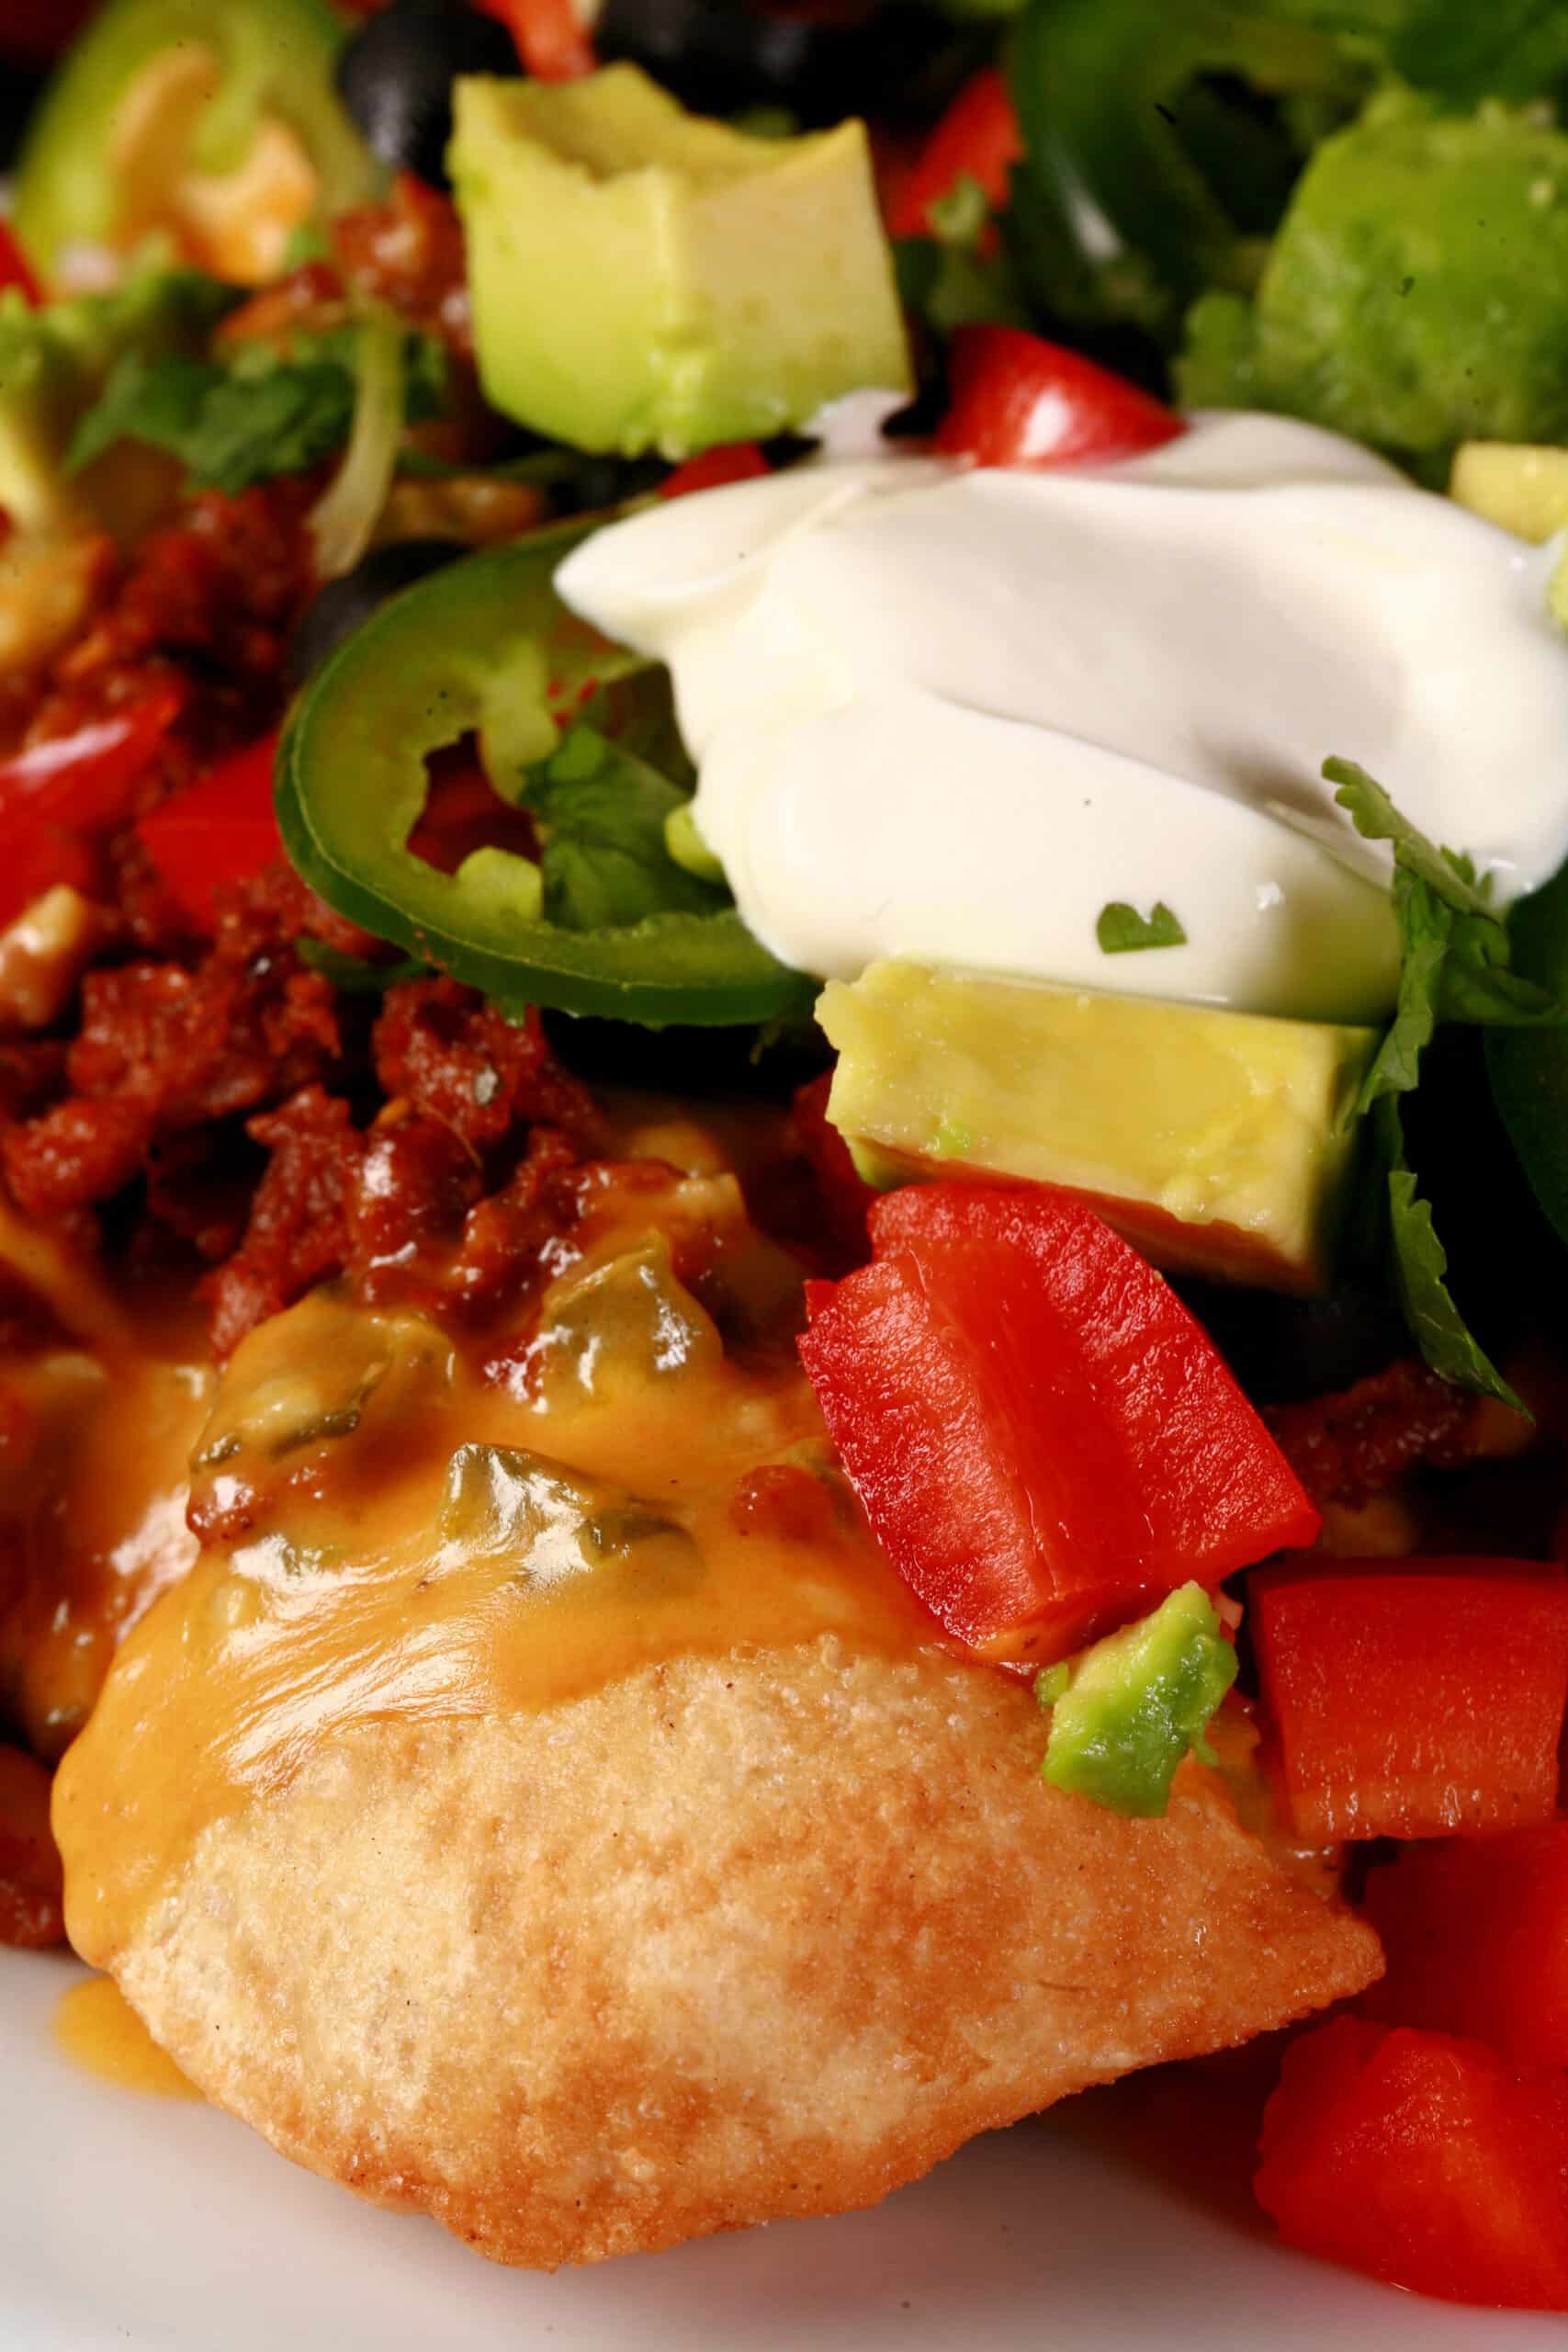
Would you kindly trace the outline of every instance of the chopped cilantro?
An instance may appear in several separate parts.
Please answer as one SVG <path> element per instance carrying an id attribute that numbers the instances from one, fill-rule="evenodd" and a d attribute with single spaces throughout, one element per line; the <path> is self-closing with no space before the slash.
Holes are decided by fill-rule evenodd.
<path id="1" fill-rule="evenodd" d="M 664 911 L 711 912 L 728 903 L 728 893 L 673 861 L 666 845 L 666 820 L 685 803 L 686 795 L 653 764 L 590 726 L 580 723 L 567 734 L 552 754 L 529 771 L 520 799 L 537 822 L 544 911 L 550 922 L 579 931 L 625 926 Z"/>
<path id="2" fill-rule="evenodd" d="M 1395 864 L 1391 894 L 1402 950 L 1395 1012 L 1361 1089 L 1357 1109 L 1371 1115 L 1371 1176 L 1380 1196 L 1380 1218 L 1406 1323 L 1426 1362 L 1445 1379 L 1525 1409 L 1468 1328 L 1448 1287 L 1448 1259 L 1406 1157 L 1399 1101 L 1419 1084 L 1422 1057 L 1440 1020 L 1508 1026 L 1557 1025 L 1568 1019 L 1568 1009 L 1548 990 L 1510 970 L 1510 938 L 1465 855 L 1434 845 L 1397 810 L 1384 789 L 1353 763 L 1330 759 L 1323 771 L 1362 836 L 1393 843 Z"/>
<path id="3" fill-rule="evenodd" d="M 1187 935 L 1180 921 L 1164 901 L 1156 901 L 1146 919 L 1128 901 L 1112 901 L 1102 909 L 1096 924 L 1097 942 L 1102 953 L 1109 955 L 1187 944 Z"/>
<path id="4" fill-rule="evenodd" d="M 350 994 L 377 994 L 403 981 L 429 976 L 433 968 L 415 957 L 403 958 L 379 966 L 311 936 L 301 936 L 294 942 L 298 957 L 308 968 L 328 978 L 341 991 Z"/>
<path id="5" fill-rule="evenodd" d="M 234 495 L 274 476 L 306 471 L 346 446 L 356 400 L 355 352 L 351 329 L 297 338 L 287 354 L 260 340 L 237 345 L 220 359 L 172 353 L 153 357 L 128 352 L 110 370 L 99 397 L 79 424 L 68 453 L 68 469 L 75 473 L 121 439 L 133 439 L 162 450 L 184 463 L 192 486 Z M 440 355 L 427 337 L 405 337 L 403 362 L 405 415 L 429 416 L 440 403 L 444 373 Z"/>

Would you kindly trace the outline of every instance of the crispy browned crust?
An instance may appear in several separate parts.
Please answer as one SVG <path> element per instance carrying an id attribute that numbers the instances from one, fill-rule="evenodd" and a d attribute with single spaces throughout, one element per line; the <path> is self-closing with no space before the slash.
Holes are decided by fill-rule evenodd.
<path id="1" fill-rule="evenodd" d="M 972 2134 L 1139 2065 L 1228 2045 L 1361 1987 L 1382 1969 L 1373 1934 L 1274 1867 L 1206 1775 L 1190 1766 L 1166 1821 L 1128 1822 L 1041 1783 L 1041 1720 L 1025 1690 L 934 1654 L 907 1664 L 844 1654 L 831 1640 L 786 1653 L 672 1663 L 536 1717 L 363 1728 L 312 1761 L 286 1790 L 208 1830 L 189 1870 L 113 1968 L 152 2029 L 204 2090 L 262 2131 L 283 2153 L 382 2203 L 427 2211 L 490 2257 L 535 2267 L 589 2261 L 762 2220 L 860 2207 L 921 2173 Z"/>

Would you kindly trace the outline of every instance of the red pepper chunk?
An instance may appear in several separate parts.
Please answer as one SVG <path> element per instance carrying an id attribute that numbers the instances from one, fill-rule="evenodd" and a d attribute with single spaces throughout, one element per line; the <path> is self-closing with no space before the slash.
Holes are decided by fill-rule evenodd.
<path id="1" fill-rule="evenodd" d="M 716 446 L 676 467 L 657 488 L 660 499 L 668 500 L 767 475 L 771 469 L 762 449 L 754 441 Z"/>
<path id="2" fill-rule="evenodd" d="M 801 1352 L 829 1427 L 879 1541 L 901 1574 L 950 1633 L 995 1657 L 1049 1663 L 1193 1578 L 1211 1585 L 1279 1546 L 1311 1543 L 1318 1517 L 1211 1342 L 1157 1274 L 1090 1209 L 1051 1188 L 944 1183 L 881 1198 L 870 1212 L 874 1262 L 836 1284 L 811 1284 Z"/>
<path id="3" fill-rule="evenodd" d="M 278 739 L 273 734 L 231 755 L 141 821 L 137 833 L 170 894 L 197 930 L 210 933 L 215 926 L 214 894 L 220 886 L 250 878 L 282 854 L 273 803 L 273 778 Z"/>
<path id="4" fill-rule="evenodd" d="M 535 79 L 546 82 L 570 80 L 592 73 L 596 62 L 592 46 L 572 0 L 479 0 L 479 4 L 511 30 L 525 72 Z"/>
<path id="5" fill-rule="evenodd" d="M 1558 1796 L 1558 1742 L 1568 1698 L 1568 1577 L 1555 1566 L 1458 1558 L 1279 1567 L 1252 1578 L 1248 1609 L 1280 1796 L 1298 1837 L 1310 1843 L 1385 1837 L 1414 1838 L 1506 1830 L 1551 1818 Z"/>
<path id="6" fill-rule="evenodd" d="M 44 298 L 41 287 L 14 231 L 4 221 L 0 220 L 0 292 L 13 288 L 19 290 L 30 307 L 40 307 Z"/>
<path id="7" fill-rule="evenodd" d="M 1297 2039 L 1286 2055 L 1280 2085 L 1266 2110 L 1256 2194 L 1288 2244 L 1412 2290 L 1459 2302 L 1550 2311 L 1568 2310 L 1568 2076 L 1546 2070 L 1516 2072 L 1477 2042 L 1340 2018 Z"/>
<path id="8" fill-rule="evenodd" d="M 1185 431 L 1183 419 L 1141 389 L 1071 350 L 1010 326 L 968 325 L 955 331 L 949 348 L 950 405 L 934 438 L 937 451 L 989 467 L 1111 463 L 1156 448 Z"/>
<path id="9" fill-rule="evenodd" d="M 0 926 L 12 922 L 52 886 L 68 885 L 90 896 L 99 886 L 99 858 L 92 839 L 125 819 L 183 706 L 183 693 L 173 685 L 158 685 L 135 705 L 58 738 L 46 740 L 0 761 L 0 828 L 4 832 L 6 857 L 0 877 Z"/>
<path id="10" fill-rule="evenodd" d="M 1568 2068 L 1568 1821 L 1561 1820 L 1500 1836 L 1412 1847 L 1388 1866 L 1371 1872 L 1365 1894 L 1366 1914 L 1384 1944 L 1388 1965 L 1386 1976 L 1362 1998 L 1366 2013 L 1380 2019 L 1482 2040 L 1516 2063 Z"/>
<path id="11" fill-rule="evenodd" d="M 1016 112 L 1004 77 L 998 70 L 987 67 L 964 84 L 929 134 L 908 175 L 900 184 L 887 209 L 887 230 L 896 239 L 934 234 L 932 209 L 952 195 L 961 180 L 970 178 L 979 187 L 990 211 L 1000 211 L 1008 202 L 1011 167 L 1024 153 Z"/>

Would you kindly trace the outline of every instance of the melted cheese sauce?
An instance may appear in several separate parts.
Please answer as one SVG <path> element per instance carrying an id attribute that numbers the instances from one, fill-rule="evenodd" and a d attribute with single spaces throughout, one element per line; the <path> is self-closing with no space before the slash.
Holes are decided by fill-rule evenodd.
<path id="1" fill-rule="evenodd" d="M 434 1326 L 410 1316 L 375 1315 L 321 1292 L 253 1335 L 233 1358 L 196 1456 L 195 1499 L 203 1522 L 228 1531 L 130 1637 L 87 1729 L 68 1756 L 56 1784 L 54 1823 L 67 1866 L 67 1921 L 77 1950 L 100 1965 L 121 1950 L 209 1824 L 284 1783 L 326 1745 L 372 1722 L 433 1723 L 558 1704 L 660 1659 L 792 1645 L 826 1633 L 904 1656 L 933 1640 L 936 1629 L 877 1552 L 831 1465 L 815 1404 L 787 1341 L 738 1362 L 699 1301 L 672 1276 L 668 1243 L 646 1232 L 632 1250 L 571 1270 L 547 1292 L 537 1326 L 501 1380 L 483 1377 Z M 808 1541 L 736 1514 L 737 1489 L 759 1464 L 793 1464 L 820 1503 Z"/>
<path id="2" fill-rule="evenodd" d="M 190 1569 L 197 1549 L 185 1520 L 191 1449 L 209 1410 L 217 1377 L 207 1357 L 203 1317 L 186 1284 L 138 1287 L 111 1301 L 88 1269 L 54 1242 L 0 1212 L 0 1262 L 26 1283 L 55 1326 L 35 1349 L 0 1363 L 0 1704 L 42 1758 L 54 1760 L 86 1720 L 118 1641 L 161 1594 Z"/>
<path id="3" fill-rule="evenodd" d="M 62 1996 L 54 2012 L 53 2033 L 57 2048 L 78 2068 L 123 2089 L 196 2100 L 202 2095 L 152 2038 L 110 1978 L 96 1977 L 72 1984 Z"/>

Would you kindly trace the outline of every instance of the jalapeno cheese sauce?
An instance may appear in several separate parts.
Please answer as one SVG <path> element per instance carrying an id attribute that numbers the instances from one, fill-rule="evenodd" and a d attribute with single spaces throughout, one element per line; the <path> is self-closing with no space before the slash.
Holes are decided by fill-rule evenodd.
<path id="1" fill-rule="evenodd" d="M 506 1349 L 463 1347 L 419 1315 L 373 1312 L 325 1290 L 257 1329 L 233 1356 L 194 1451 L 192 1518 L 209 1533 L 197 1565 L 134 1632 L 56 1783 L 54 1826 L 68 1864 L 68 1925 L 78 1951 L 102 1963 L 178 1874 L 207 1825 L 278 1784 L 334 1738 L 378 1720 L 434 1722 L 548 1706 L 671 1657 L 786 1646 L 824 1634 L 906 1657 L 941 1636 L 876 1549 L 831 1460 L 813 1396 L 793 1356 L 798 1274 L 746 1225 L 733 1176 L 708 1174 L 679 1185 L 660 1224 L 626 1231 L 557 1278 Z M 674 1273 L 682 1218 L 724 1227 L 713 1313 Z M 768 1489 L 784 1474 L 785 1508 L 747 1507 Z"/>
<path id="2" fill-rule="evenodd" d="M 595 535 L 561 568 L 558 589 L 594 625 L 671 666 L 682 724 L 701 775 L 694 814 L 754 933 L 784 960 L 819 976 L 852 978 L 875 957 L 897 957 L 1301 1017 L 1376 1020 L 1392 1007 L 1397 962 L 1383 851 L 1359 842 L 1319 773 L 1329 754 L 1359 761 L 1430 837 L 1471 854 L 1502 901 L 1546 879 L 1568 850 L 1561 748 L 1568 730 L 1568 656 L 1544 601 L 1552 551 L 1528 548 L 1345 439 L 1283 417 L 1214 413 L 1154 453 L 1105 469 L 977 469 L 918 457 L 833 455 L 783 474 L 683 499 Z M 1171 908 L 1187 944 L 1107 960 L 1096 920 L 1111 901 Z"/>

